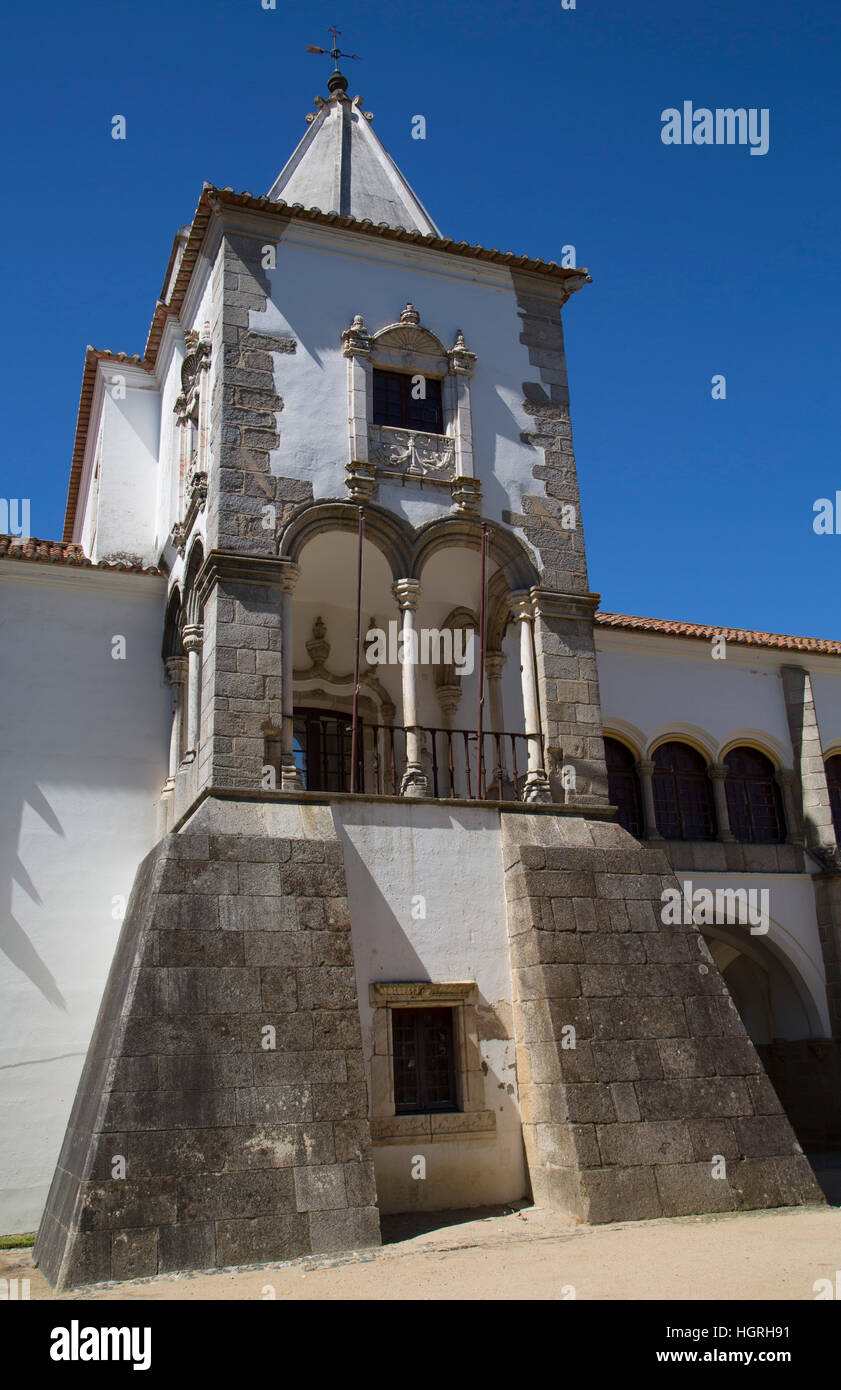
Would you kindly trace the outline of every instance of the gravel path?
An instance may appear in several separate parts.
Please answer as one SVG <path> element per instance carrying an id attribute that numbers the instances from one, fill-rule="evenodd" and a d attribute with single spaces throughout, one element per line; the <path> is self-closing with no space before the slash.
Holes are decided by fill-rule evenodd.
<path id="1" fill-rule="evenodd" d="M 572 1296 L 586 1300 L 663 1299 L 676 1300 L 815 1299 L 814 1282 L 841 1271 L 841 1209 L 817 1207 L 639 1222 L 595 1227 L 572 1226 L 556 1215 L 531 1206 L 518 1210 L 447 1213 L 425 1224 L 412 1216 L 384 1219 L 386 1243 L 380 1250 L 333 1256 L 308 1257 L 286 1263 L 154 1278 L 128 1283 L 95 1286 L 60 1297 L 64 1300 L 227 1300 L 231 1299 L 342 1300 L 559 1299 Z M 0 1251 L 0 1278 L 29 1278 L 32 1299 L 55 1298 L 26 1251 Z"/>

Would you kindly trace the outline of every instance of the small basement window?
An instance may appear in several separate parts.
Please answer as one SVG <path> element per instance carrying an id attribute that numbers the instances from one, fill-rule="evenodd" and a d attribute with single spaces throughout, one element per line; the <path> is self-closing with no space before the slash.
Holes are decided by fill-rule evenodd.
<path id="1" fill-rule="evenodd" d="M 390 372 L 374 369 L 373 374 L 373 425 L 401 428 L 440 435 L 444 433 L 441 388 L 440 380 L 419 374 L 413 375 L 397 372 Z M 424 392 L 424 398 L 416 398 L 422 388 Z"/>
<path id="2" fill-rule="evenodd" d="M 392 1011 L 395 1114 L 400 1115 L 458 1110 L 455 1071 L 453 1009 L 436 1007 L 432 1008 L 397 1008 Z"/>

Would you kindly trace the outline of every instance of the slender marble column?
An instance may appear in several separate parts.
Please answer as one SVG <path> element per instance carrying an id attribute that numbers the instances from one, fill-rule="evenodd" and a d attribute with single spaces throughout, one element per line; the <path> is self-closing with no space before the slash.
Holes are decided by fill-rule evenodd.
<path id="1" fill-rule="evenodd" d="M 717 839 L 722 842 L 735 842 L 735 837 L 731 830 L 725 782 L 728 771 L 726 764 L 722 763 L 712 763 L 707 766 L 707 774 L 712 782 L 716 815 L 718 830 Z"/>
<path id="2" fill-rule="evenodd" d="M 522 800 L 526 802 L 551 802 L 552 797 L 550 785 L 544 769 L 534 657 L 533 626 L 533 606 L 530 592 L 523 590 L 511 592 L 512 612 L 520 628 L 520 652 L 523 705 L 528 748 L 528 764 Z"/>
<path id="3" fill-rule="evenodd" d="M 187 654 L 188 664 L 187 748 L 184 755 L 184 761 L 192 761 L 197 757 L 199 739 L 201 696 L 201 656 L 203 629 L 201 625 L 191 624 L 184 628 L 182 638 L 183 647 Z"/>
<path id="4" fill-rule="evenodd" d="M 641 759 L 636 762 L 635 766 L 640 782 L 644 827 L 644 838 L 651 840 L 659 840 L 663 838 L 656 826 L 656 815 L 653 794 L 653 784 L 652 779 L 656 764 L 650 759 Z"/>
<path id="5" fill-rule="evenodd" d="M 168 775 L 163 788 L 164 793 L 171 791 L 175 784 L 175 777 L 182 758 L 183 690 L 186 674 L 187 661 L 183 656 L 166 659 L 165 667 L 170 684 L 172 701 L 172 715 L 169 756 Z"/>
<path id="6" fill-rule="evenodd" d="M 420 797 L 428 795 L 428 782 L 420 760 L 420 731 L 417 721 L 417 699 L 416 680 L 417 636 L 415 630 L 415 616 L 422 588 L 417 580 L 401 579 L 394 583 L 392 590 L 402 612 L 402 682 L 403 722 L 406 732 L 406 765 L 400 788 L 400 795 L 410 797 Z"/>

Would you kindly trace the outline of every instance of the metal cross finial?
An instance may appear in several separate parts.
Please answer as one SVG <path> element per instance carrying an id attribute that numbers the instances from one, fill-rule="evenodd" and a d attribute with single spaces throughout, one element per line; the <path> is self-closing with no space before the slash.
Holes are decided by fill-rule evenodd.
<path id="1" fill-rule="evenodd" d="M 361 56 L 342 52 L 338 46 L 338 40 L 342 31 L 335 26 L 328 26 L 328 31 L 331 35 L 334 44 L 330 50 L 326 50 L 320 47 L 308 45 L 306 51 L 310 53 L 319 54 L 327 54 L 334 60 L 334 71 L 338 71 L 338 58 L 343 57 L 359 61 Z"/>

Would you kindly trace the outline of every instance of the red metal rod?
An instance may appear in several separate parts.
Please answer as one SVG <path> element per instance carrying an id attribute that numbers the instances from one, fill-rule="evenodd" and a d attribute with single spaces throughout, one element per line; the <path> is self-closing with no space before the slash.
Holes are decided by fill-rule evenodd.
<path id="1" fill-rule="evenodd" d="M 364 511 L 360 506 L 358 525 L 357 590 L 355 650 L 354 661 L 354 679 L 351 752 L 351 793 L 355 794 L 357 777 L 356 762 L 359 682 L 361 623 L 363 554 L 364 530 Z"/>
<path id="2" fill-rule="evenodd" d="M 480 582 L 479 625 L 478 697 L 477 720 L 477 799 L 481 799 L 485 791 L 484 782 L 483 730 L 484 680 L 485 603 L 486 599 L 486 572 L 487 524 L 482 522 Z"/>

